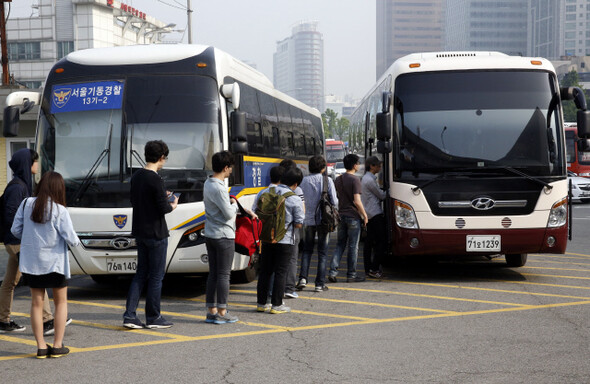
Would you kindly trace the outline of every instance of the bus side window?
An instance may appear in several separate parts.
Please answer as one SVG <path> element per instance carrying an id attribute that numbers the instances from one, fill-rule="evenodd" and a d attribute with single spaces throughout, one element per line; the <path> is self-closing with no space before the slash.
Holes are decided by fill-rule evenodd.
<path id="1" fill-rule="evenodd" d="M 277 155 L 279 154 L 278 125 L 278 121 L 274 99 L 269 95 L 262 92 L 257 92 L 261 115 L 263 136 L 264 137 L 263 150 L 265 155 Z"/>
<path id="2" fill-rule="evenodd" d="M 276 154 L 280 153 L 280 139 L 279 130 L 278 128 L 273 126 L 272 129 L 272 136 L 271 153 Z"/>

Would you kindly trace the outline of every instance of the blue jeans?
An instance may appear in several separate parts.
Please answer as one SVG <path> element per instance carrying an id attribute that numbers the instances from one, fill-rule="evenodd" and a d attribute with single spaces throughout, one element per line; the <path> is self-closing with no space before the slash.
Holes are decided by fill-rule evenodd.
<path id="1" fill-rule="evenodd" d="M 304 242 L 300 273 L 299 277 L 308 280 L 309 268 L 311 259 L 314 249 L 316 231 L 318 236 L 318 264 L 315 282 L 315 286 L 324 286 L 326 278 L 326 266 L 327 252 L 329 241 L 329 233 L 325 231 L 318 226 L 305 226 L 303 233 L 303 242 Z"/>
<path id="2" fill-rule="evenodd" d="M 338 234 L 336 251 L 331 261 L 329 274 L 334 277 L 338 274 L 337 270 L 346 247 L 348 244 L 348 254 L 347 263 L 348 267 L 347 274 L 347 278 L 355 278 L 358 255 L 358 246 L 360 238 L 361 228 L 361 220 L 359 219 L 348 217 L 342 217 L 342 219 L 338 226 Z"/>
<path id="3" fill-rule="evenodd" d="M 150 323 L 160 317 L 160 308 L 162 283 L 165 273 L 168 238 L 161 239 L 161 240 L 149 238 L 136 238 L 138 253 L 137 268 L 136 273 L 132 281 L 128 292 L 126 304 L 126 310 L 123 317 L 129 319 L 137 319 L 136 309 L 137 309 L 142 291 L 147 282 L 145 314 L 146 312 L 146 323 Z"/>

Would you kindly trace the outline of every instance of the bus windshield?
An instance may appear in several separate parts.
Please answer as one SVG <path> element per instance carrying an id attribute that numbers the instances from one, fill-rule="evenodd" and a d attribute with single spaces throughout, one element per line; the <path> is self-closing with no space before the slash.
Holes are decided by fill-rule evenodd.
<path id="1" fill-rule="evenodd" d="M 434 176 L 443 172 L 465 169 L 480 171 L 502 168 L 517 168 L 529 175 L 540 176 L 564 175 L 564 154 L 560 151 L 561 127 L 556 84 L 551 74 L 545 72 L 507 71 L 454 71 L 410 74 L 400 76 L 396 79 L 394 100 L 396 132 L 399 138 L 398 157 L 398 171 L 409 176 Z"/>
<path id="2" fill-rule="evenodd" d="M 104 109 L 94 106 L 94 99 L 70 102 L 80 105 L 59 110 L 52 101 L 42 107 L 37 139 L 42 171 L 53 170 L 61 173 L 65 179 L 68 205 L 82 207 L 129 207 L 129 181 L 134 171 L 145 166 L 143 149 L 146 142 L 155 138 L 163 140 L 169 147 L 168 161 L 159 173 L 163 178 L 167 189 L 181 194 L 180 202 L 202 201 L 202 185 L 207 176 L 212 173 L 209 160 L 220 144 L 219 131 L 219 99 L 215 81 L 209 77 L 187 76 L 130 76 L 123 80 L 117 79 L 122 91 L 120 101 L 106 103 Z M 82 84 L 59 84 L 59 91 L 62 96 L 68 92 L 72 99 L 83 89 L 98 88 L 111 81 L 102 80 Z M 57 94 L 55 85 L 46 89 Z"/>

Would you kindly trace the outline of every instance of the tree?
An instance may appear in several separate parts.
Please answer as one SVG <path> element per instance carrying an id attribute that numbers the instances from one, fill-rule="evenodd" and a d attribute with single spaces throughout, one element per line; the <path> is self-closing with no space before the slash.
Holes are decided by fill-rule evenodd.
<path id="1" fill-rule="evenodd" d="M 336 120 L 336 124 L 334 128 L 333 132 L 339 139 L 343 141 L 347 141 L 349 139 L 350 121 L 346 118 L 343 117 Z"/>
<path id="2" fill-rule="evenodd" d="M 335 132 L 336 124 L 337 126 L 338 115 L 336 112 L 329 108 L 322 114 L 322 118 L 324 129 L 324 135 L 327 139 L 328 138 L 332 137 Z"/>
<path id="3" fill-rule="evenodd" d="M 576 122 L 577 109 L 573 101 L 569 100 L 564 100 L 563 102 L 564 122 Z M 561 82 L 561 87 L 578 87 L 583 90 L 583 87 L 579 83 L 579 78 L 578 74 L 576 70 L 572 70 L 564 76 Z M 587 93 L 584 91 L 585 95 Z"/>

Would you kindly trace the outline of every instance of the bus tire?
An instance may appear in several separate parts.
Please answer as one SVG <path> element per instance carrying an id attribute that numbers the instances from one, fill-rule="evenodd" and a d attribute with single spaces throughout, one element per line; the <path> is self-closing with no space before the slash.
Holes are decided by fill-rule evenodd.
<path id="1" fill-rule="evenodd" d="M 527 255 L 528 254 L 525 253 L 521 254 L 506 254 L 505 256 L 506 262 L 509 267 L 521 267 L 525 265 L 527 260 Z"/>
<path id="2" fill-rule="evenodd" d="M 257 275 L 257 271 L 254 265 L 250 265 L 246 269 L 237 271 L 232 271 L 230 279 L 231 283 L 240 284 L 248 283 L 254 280 Z"/>

